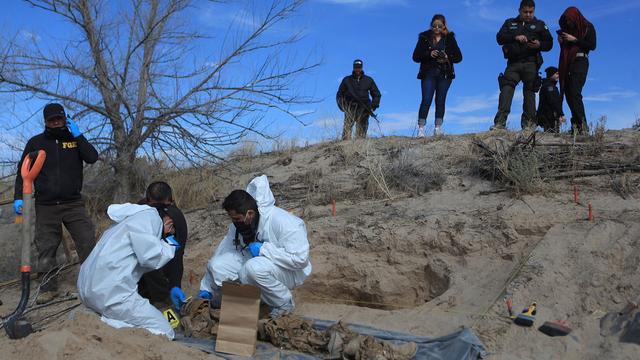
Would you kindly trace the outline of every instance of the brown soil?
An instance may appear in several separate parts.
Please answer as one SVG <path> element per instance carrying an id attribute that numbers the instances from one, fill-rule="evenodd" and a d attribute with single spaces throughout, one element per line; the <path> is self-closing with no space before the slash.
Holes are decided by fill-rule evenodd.
<path id="1" fill-rule="evenodd" d="M 568 359 L 633 359 L 640 348 L 636 345 L 619 343 L 617 336 L 600 336 L 600 319 L 609 312 L 622 310 L 628 302 L 640 300 L 640 210 L 637 174 L 625 174 L 626 194 L 621 194 L 612 185 L 621 175 L 609 175 L 575 179 L 580 189 L 580 204 L 574 204 L 571 181 L 543 182 L 536 193 L 514 197 L 499 184 L 480 178 L 474 171 L 477 157 L 470 136 L 450 136 L 440 139 L 421 140 L 391 137 L 366 141 L 324 143 L 285 153 L 263 155 L 238 161 L 239 172 L 219 174 L 234 180 L 220 184 L 219 200 L 233 188 L 243 188 L 254 175 L 268 174 L 278 205 L 305 219 L 311 246 L 313 274 L 296 292 L 297 314 L 323 319 L 340 320 L 431 337 L 444 335 L 464 326 L 471 327 L 484 342 L 493 359 L 524 359 L 559 358 Z M 0 335 L 0 350 L 24 358 L 40 357 L 85 359 L 83 346 L 104 357 L 120 357 L 116 349 L 144 349 L 149 343 L 177 353 L 175 359 L 187 359 L 182 345 L 166 342 L 141 330 L 113 330 L 94 320 L 91 333 L 75 320 L 51 323 L 27 339 L 15 343 Z M 196 294 L 205 264 L 226 230 L 227 220 L 217 200 L 208 208 L 186 212 L 191 233 L 186 253 L 184 287 L 187 293 Z M 536 300 L 538 304 L 537 327 L 547 320 L 565 319 L 574 330 L 569 337 L 550 338 L 533 328 L 521 328 L 509 321 L 503 299 L 506 292 L 512 294 L 515 312 Z M 630 131 L 607 132 L 605 139 L 636 146 L 640 143 L 640 132 Z M 17 287 L 4 287 L 2 313 L 8 313 L 16 303 Z M 66 344 L 54 352 L 42 353 L 35 345 L 48 339 L 57 339 Z M 411 163 L 430 184 L 427 188 L 416 186 L 414 169 L 406 165 Z M 406 172 L 405 187 L 393 180 L 387 169 Z M 593 204 L 595 221 L 587 221 L 587 203 Z M 67 274 L 68 291 L 73 291 L 74 274 Z M 501 140 L 487 134 L 478 134 L 489 143 Z M 97 344 L 90 334 L 114 341 Z M 515 134 L 505 134 L 501 141 L 513 141 Z M 336 217 L 332 216 L 331 201 L 336 200 Z M 553 137 L 542 136 L 539 141 L 555 141 Z M 44 316 L 44 312 L 33 312 L 32 318 Z M 624 156 L 638 156 L 637 151 Z"/>

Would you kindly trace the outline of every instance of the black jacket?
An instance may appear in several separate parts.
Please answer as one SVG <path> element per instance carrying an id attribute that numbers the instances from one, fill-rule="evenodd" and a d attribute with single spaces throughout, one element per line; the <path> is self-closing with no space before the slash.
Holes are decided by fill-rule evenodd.
<path id="1" fill-rule="evenodd" d="M 551 50 L 553 46 L 553 39 L 545 23 L 541 20 L 534 17 L 531 22 L 525 22 L 516 17 L 507 19 L 497 34 L 497 43 L 503 46 L 503 55 L 511 62 L 538 62 L 538 66 L 542 66 L 542 58 L 539 52 L 546 52 Z M 519 43 L 515 38 L 520 35 L 525 35 L 530 41 L 535 40 L 540 41 L 540 48 L 536 49 L 529 48 L 526 44 Z"/>
<path id="2" fill-rule="evenodd" d="M 161 298 L 168 296 L 171 288 L 176 287 L 182 287 L 181 284 L 184 269 L 183 262 L 184 253 L 187 241 L 188 235 L 187 223 L 183 213 L 176 205 L 170 205 L 166 207 L 167 215 L 172 219 L 175 231 L 175 237 L 180 245 L 180 249 L 176 250 L 173 258 L 161 268 L 144 274 L 141 281 L 152 279 L 152 281 L 146 281 L 155 285 L 149 287 L 148 291 L 155 292 L 160 292 L 152 297 Z"/>
<path id="3" fill-rule="evenodd" d="M 578 52 L 586 53 L 587 54 L 591 51 L 596 50 L 596 34 L 595 27 L 590 22 L 587 27 L 587 30 L 583 38 L 577 40 L 575 44 L 578 46 L 579 50 Z"/>
<path id="4" fill-rule="evenodd" d="M 432 29 L 419 34 L 419 37 L 412 56 L 414 62 L 420 63 L 420 69 L 417 78 L 422 80 L 427 71 L 432 68 L 441 67 L 437 60 L 431 57 L 431 53 L 434 49 L 431 41 Z M 445 52 L 448 57 L 448 64 L 444 67 L 445 71 L 445 78 L 455 79 L 454 63 L 458 63 L 462 61 L 462 55 L 453 32 L 449 33 L 443 38 L 444 42 Z"/>
<path id="5" fill-rule="evenodd" d="M 381 98 L 381 94 L 374 80 L 363 72 L 360 77 L 356 77 L 355 73 L 352 74 L 343 78 L 336 95 L 336 100 L 339 108 L 344 111 L 343 106 L 344 103 L 352 104 L 361 107 L 365 106 L 373 111 L 379 107 Z"/>
<path id="6" fill-rule="evenodd" d="M 14 199 L 22 199 L 22 179 L 20 175 L 20 169 L 25 155 L 33 151 L 46 150 L 46 159 L 42 169 L 35 181 L 35 203 L 46 205 L 65 203 L 81 199 L 81 193 L 83 182 L 83 162 L 90 164 L 95 163 L 98 159 L 98 152 L 86 139 L 83 135 L 75 138 L 67 131 L 62 135 L 56 136 L 46 131 L 31 138 L 26 145 L 19 163 L 15 184 Z"/>
<path id="7" fill-rule="evenodd" d="M 564 116 L 562 108 L 562 101 L 556 80 L 545 78 L 542 83 L 539 94 L 539 105 L 537 113 L 540 122 L 541 117 L 545 120 L 556 121 L 559 117 Z"/>

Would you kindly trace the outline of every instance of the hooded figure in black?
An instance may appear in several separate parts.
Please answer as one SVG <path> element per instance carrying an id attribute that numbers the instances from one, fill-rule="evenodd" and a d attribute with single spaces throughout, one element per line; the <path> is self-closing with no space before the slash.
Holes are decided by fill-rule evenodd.
<path id="1" fill-rule="evenodd" d="M 542 127 L 545 132 L 559 133 L 560 126 L 565 120 L 564 114 L 562 108 L 562 97 L 557 86 L 557 84 L 559 77 L 558 69 L 552 66 L 545 69 L 546 78 L 543 80 L 539 95 L 539 106 L 537 112 L 538 125 Z"/>
<path id="2" fill-rule="evenodd" d="M 380 106 L 381 94 L 374 80 L 370 77 L 364 74 L 362 60 L 356 59 L 353 64 L 353 70 L 352 74 L 343 78 L 336 95 L 336 99 L 339 109 L 344 112 L 344 126 L 342 136 L 343 140 L 351 139 L 352 128 L 355 122 L 356 126 L 357 138 L 366 138 L 368 128 L 369 116 Z"/>

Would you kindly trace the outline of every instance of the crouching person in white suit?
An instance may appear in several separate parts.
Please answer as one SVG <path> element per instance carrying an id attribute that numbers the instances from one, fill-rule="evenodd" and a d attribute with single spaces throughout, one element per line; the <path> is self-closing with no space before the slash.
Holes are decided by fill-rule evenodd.
<path id="1" fill-rule="evenodd" d="M 274 197 L 269 187 L 267 177 L 263 175 L 252 180 L 245 191 L 236 189 L 224 200 L 223 206 L 232 220 L 227 234 L 217 248 L 213 256 L 208 262 L 205 274 L 201 282 L 199 296 L 212 300 L 212 306 L 219 306 L 220 290 L 223 281 L 238 281 L 256 286 L 261 290 L 262 301 L 271 307 L 271 317 L 294 311 L 294 301 L 290 290 L 301 285 L 311 272 L 311 265 L 309 259 L 309 247 L 305 224 L 301 219 L 276 206 Z"/>
<path id="2" fill-rule="evenodd" d="M 161 312 L 138 294 L 137 289 L 138 282 L 144 273 L 160 268 L 173 258 L 178 242 L 170 235 L 173 231 L 172 221 L 168 216 L 164 216 L 162 208 L 156 208 L 145 205 L 118 204 L 109 206 L 107 214 L 116 223 L 105 232 L 89 256 L 81 266 L 77 286 L 80 298 L 84 305 L 102 315 L 102 320 L 113 327 L 142 327 L 153 333 L 173 339 L 174 331 Z M 165 240 L 162 235 L 169 235 Z"/>

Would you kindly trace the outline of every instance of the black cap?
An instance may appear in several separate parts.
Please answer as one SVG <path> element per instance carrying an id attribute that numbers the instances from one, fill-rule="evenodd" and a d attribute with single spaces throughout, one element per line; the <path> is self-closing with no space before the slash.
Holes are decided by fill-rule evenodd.
<path id="1" fill-rule="evenodd" d="M 48 103 L 44 108 L 43 112 L 44 120 L 47 121 L 53 118 L 58 117 L 66 118 L 66 114 L 64 110 L 63 106 L 57 103 Z"/>
<path id="2" fill-rule="evenodd" d="M 555 66 L 550 66 L 545 69 L 546 77 L 549 78 L 555 74 L 557 71 L 558 73 L 558 68 L 554 67 Z"/>
<path id="3" fill-rule="evenodd" d="M 359 59 L 355 59 L 357 60 L 354 60 L 353 65 L 354 68 L 362 68 L 363 66 L 363 61 Z"/>

